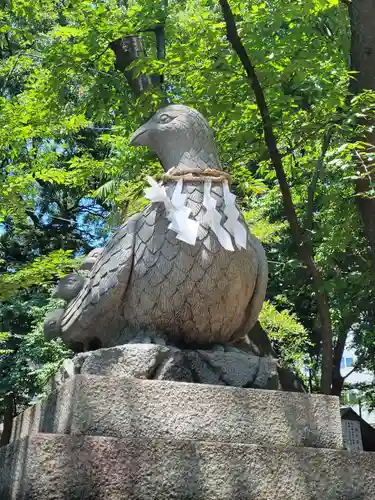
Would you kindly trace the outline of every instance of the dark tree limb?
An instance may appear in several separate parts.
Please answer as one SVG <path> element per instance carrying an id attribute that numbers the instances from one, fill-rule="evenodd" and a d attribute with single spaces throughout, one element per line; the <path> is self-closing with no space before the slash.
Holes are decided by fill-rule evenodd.
<path id="1" fill-rule="evenodd" d="M 88 64 L 92 64 L 101 58 L 110 47 L 108 44 L 103 51 L 102 51 L 94 57 L 93 58 L 89 60 Z"/>
<path id="2" fill-rule="evenodd" d="M 253 90 L 258 108 L 262 118 L 264 135 L 272 164 L 278 179 L 283 201 L 284 207 L 294 242 L 298 249 L 302 261 L 306 266 L 309 277 L 311 277 L 322 329 L 322 364 L 321 391 L 327 394 L 331 393 L 332 373 L 332 328 L 327 294 L 324 290 L 322 277 L 314 261 L 306 235 L 302 233 L 283 166 L 268 108 L 263 91 L 253 65 L 239 36 L 232 11 L 227 0 L 219 0 L 226 26 L 226 31 L 228 40 L 239 57 Z"/>
<path id="3" fill-rule="evenodd" d="M 40 228 L 43 226 L 40 223 L 38 216 L 31 210 L 26 210 L 26 214 L 32 221 L 35 227 Z"/>
<path id="4" fill-rule="evenodd" d="M 163 23 L 159 23 L 161 24 L 156 25 L 154 29 L 156 38 L 157 58 L 158 59 L 164 59 L 166 55 L 165 42 L 165 26 Z"/>
<path id="5" fill-rule="evenodd" d="M 5 32 L 4 36 L 8 47 L 8 49 L 10 56 L 13 56 L 13 51 L 12 46 L 10 41 L 8 32 Z"/>
<path id="6" fill-rule="evenodd" d="M 11 393 L 4 396 L 4 404 L 5 408 L 3 416 L 3 430 L 1 434 L 0 441 L 0 447 L 7 445 L 10 442 L 12 430 L 13 419 L 15 412 L 14 395 Z"/>
<path id="7" fill-rule="evenodd" d="M 303 137 L 302 139 L 295 144 L 290 146 L 284 153 L 280 153 L 281 157 L 282 158 L 283 158 L 292 154 L 293 154 L 294 151 L 304 143 L 306 139 Z"/>
<path id="8" fill-rule="evenodd" d="M 12 66 L 5 79 L 0 92 L 2 96 L 3 93 L 6 89 L 8 83 L 12 75 L 15 70 L 19 60 L 22 54 L 23 53 L 19 53 L 14 62 Z"/>
<path id="9" fill-rule="evenodd" d="M 135 78 L 133 69 L 129 69 L 132 63 L 144 56 L 146 56 L 146 52 L 142 36 L 138 35 L 130 35 L 114 41 L 109 44 L 116 56 L 116 60 L 115 67 L 123 73 L 133 91 L 136 97 L 141 96 L 147 89 L 150 86 L 158 87 L 163 90 L 164 79 L 162 74 L 157 74 L 147 75 L 141 74 Z M 153 27 L 140 30 L 136 33 L 147 32 L 152 32 L 155 34 L 157 58 L 159 60 L 165 59 L 166 54 L 165 37 L 165 25 L 167 17 L 168 0 L 161 0 L 162 14 L 159 20 Z"/>
<path id="10" fill-rule="evenodd" d="M 358 369 L 360 365 L 357 363 L 353 366 L 352 370 L 349 371 L 343 378 L 343 382 L 353 373 L 357 370 L 358 370 Z"/>
<path id="11" fill-rule="evenodd" d="M 80 212 L 83 212 L 91 215 L 100 217 L 101 218 L 106 219 L 107 216 L 102 213 L 100 213 L 85 207 L 81 207 L 80 210 Z"/>
<path id="12" fill-rule="evenodd" d="M 134 93 L 137 97 L 141 95 L 151 83 L 151 78 L 142 74 L 137 77 L 134 76 L 134 70 L 128 69 L 131 64 L 145 55 L 142 36 L 127 36 L 112 42 L 109 45 L 114 52 L 116 57 L 116 61 L 115 65 L 118 70 L 124 73 L 124 75 Z"/>
<path id="13" fill-rule="evenodd" d="M 349 331 L 349 327 L 350 327 L 353 321 L 349 320 L 347 325 L 340 329 L 338 337 L 335 345 L 333 351 L 333 359 L 332 382 L 332 395 L 340 396 L 343 386 L 345 378 L 341 374 L 341 360 L 344 352 L 345 346 Z"/>
<path id="14" fill-rule="evenodd" d="M 320 176 L 323 169 L 325 156 L 329 147 L 330 142 L 332 137 L 332 130 L 328 129 L 324 134 L 321 152 L 318 159 L 316 163 L 316 167 L 313 175 L 311 183 L 308 187 L 307 213 L 305 226 L 307 230 L 311 231 L 313 224 L 314 199 L 315 193 Z"/>

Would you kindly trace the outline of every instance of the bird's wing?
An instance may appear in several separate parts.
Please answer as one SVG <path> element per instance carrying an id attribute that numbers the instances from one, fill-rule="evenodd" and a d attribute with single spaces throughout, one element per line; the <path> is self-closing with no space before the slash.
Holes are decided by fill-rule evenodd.
<path id="1" fill-rule="evenodd" d="M 110 239 L 91 271 L 87 282 L 79 294 L 68 306 L 64 314 L 61 324 L 61 335 L 64 340 L 73 340 L 78 341 L 85 340 L 88 336 L 95 337 L 95 331 L 100 331 L 105 324 L 108 328 L 115 315 L 119 305 L 126 292 L 131 274 L 133 263 L 135 237 L 138 220 L 142 217 L 142 213 L 138 213 L 128 219 L 115 235 Z"/>
<path id="2" fill-rule="evenodd" d="M 243 338 L 251 331 L 258 319 L 266 294 L 268 279 L 268 267 L 267 258 L 264 250 L 258 239 L 253 236 L 249 231 L 248 233 L 248 244 L 257 255 L 258 257 L 258 269 L 255 287 L 253 294 L 246 308 L 243 321 L 239 329 L 232 336 L 231 341 L 234 341 Z"/>

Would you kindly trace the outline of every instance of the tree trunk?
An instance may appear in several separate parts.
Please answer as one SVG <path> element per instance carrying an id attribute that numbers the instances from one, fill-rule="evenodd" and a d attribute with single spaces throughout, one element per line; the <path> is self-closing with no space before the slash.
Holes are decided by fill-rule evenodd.
<path id="1" fill-rule="evenodd" d="M 334 348 L 333 357 L 332 385 L 332 394 L 340 397 L 343 387 L 344 383 L 344 379 L 341 374 L 341 360 L 343 355 L 348 334 L 348 330 L 344 328 L 340 331 L 338 336 L 336 344 Z"/>
<path id="2" fill-rule="evenodd" d="M 152 82 L 151 77 L 141 74 L 135 78 L 133 69 L 127 69 L 133 62 L 145 55 L 145 51 L 143 43 L 143 38 L 140 36 L 127 36 L 114 41 L 109 44 L 116 56 L 116 61 L 115 65 L 117 69 L 123 73 L 135 95 L 138 97 L 150 86 Z"/>
<path id="3" fill-rule="evenodd" d="M 353 94 L 357 94 L 365 90 L 371 90 L 375 91 L 375 4 L 374 0 L 352 0 L 348 5 L 351 29 L 351 70 L 358 72 L 351 78 L 349 91 Z M 375 199 L 362 196 L 357 196 L 357 203 L 371 250 L 374 269 L 375 271 Z M 375 181 L 375 174 L 371 174 L 356 181 L 355 189 L 357 193 L 367 193 L 371 187 L 371 183 Z M 361 139 L 375 146 L 375 128 L 367 137 Z M 361 172 L 365 174 L 365 166 L 360 166 Z"/>
<path id="4" fill-rule="evenodd" d="M 339 367 L 338 370 L 335 364 L 333 371 L 332 382 L 332 389 L 331 393 L 332 395 L 340 397 L 341 395 L 345 380 L 341 375 Z"/>
<path id="5" fill-rule="evenodd" d="M 13 394 L 7 394 L 4 398 L 4 403 L 5 407 L 3 425 L 3 430 L 0 439 L 0 447 L 6 445 L 10 442 L 14 412 L 14 398 Z"/>
<path id="6" fill-rule="evenodd" d="M 332 379 L 332 330 L 328 299 L 327 295 L 323 288 L 323 280 L 315 263 L 308 239 L 300 226 L 283 166 L 281 155 L 278 148 L 273 126 L 265 97 L 254 67 L 239 36 L 232 11 L 227 0 L 219 0 L 226 26 L 228 40 L 237 54 L 242 64 L 254 93 L 259 112 L 262 117 L 264 136 L 274 170 L 278 180 L 283 200 L 284 208 L 290 228 L 293 240 L 299 252 L 300 258 L 307 270 L 308 277 L 311 278 L 321 324 L 322 338 L 322 356 L 321 391 L 326 394 L 330 394 Z"/>

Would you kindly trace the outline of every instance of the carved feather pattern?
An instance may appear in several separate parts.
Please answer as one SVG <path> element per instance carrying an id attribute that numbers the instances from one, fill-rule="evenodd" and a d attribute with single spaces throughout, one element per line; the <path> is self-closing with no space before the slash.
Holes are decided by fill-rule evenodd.
<path id="1" fill-rule="evenodd" d="M 129 219 L 111 239 L 91 271 L 88 282 L 74 301 L 69 304 L 62 321 L 62 337 L 66 340 L 82 340 L 99 337 L 105 345 L 111 345 L 111 337 L 116 338 L 123 328 L 129 325 L 163 331 L 172 339 L 198 343 L 227 342 L 236 334 L 242 336 L 240 330 L 245 325 L 249 329 L 252 319 L 248 316 L 250 312 L 255 323 L 264 298 L 267 280 L 267 266 L 263 248 L 245 226 L 241 214 L 239 220 L 247 230 L 247 248 L 230 252 L 222 248 L 212 230 L 204 225 L 203 185 L 185 182 L 183 192 L 187 194 L 186 204 L 191 210 L 190 217 L 200 222 L 196 245 L 192 246 L 176 239 L 176 233 L 168 228 L 169 224 L 163 203 L 152 203 L 141 213 Z M 212 194 L 218 202 L 216 206 L 224 225 L 225 219 L 222 185 L 212 186 Z M 256 287 L 257 291 L 258 311 L 250 307 Z M 173 191 L 175 183 L 170 181 L 166 186 L 169 197 Z M 261 261 L 263 270 L 258 266 Z"/>

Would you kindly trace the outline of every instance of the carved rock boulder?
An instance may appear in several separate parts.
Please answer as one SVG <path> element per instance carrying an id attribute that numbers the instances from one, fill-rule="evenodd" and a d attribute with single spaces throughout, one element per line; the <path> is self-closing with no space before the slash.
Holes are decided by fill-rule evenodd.
<path id="1" fill-rule="evenodd" d="M 303 392 L 302 385 L 296 376 L 289 370 L 280 366 L 276 358 L 269 356 L 258 356 L 237 347 L 216 345 L 211 349 L 179 349 L 171 345 L 156 344 L 148 343 L 149 339 L 145 339 L 147 343 L 134 343 L 77 354 L 73 359 L 66 359 L 52 382 L 52 386 L 59 386 L 67 379 L 79 374 L 115 377 L 123 377 L 143 379 L 165 380 L 237 387 L 282 390 L 286 390 L 294 392 Z"/>

